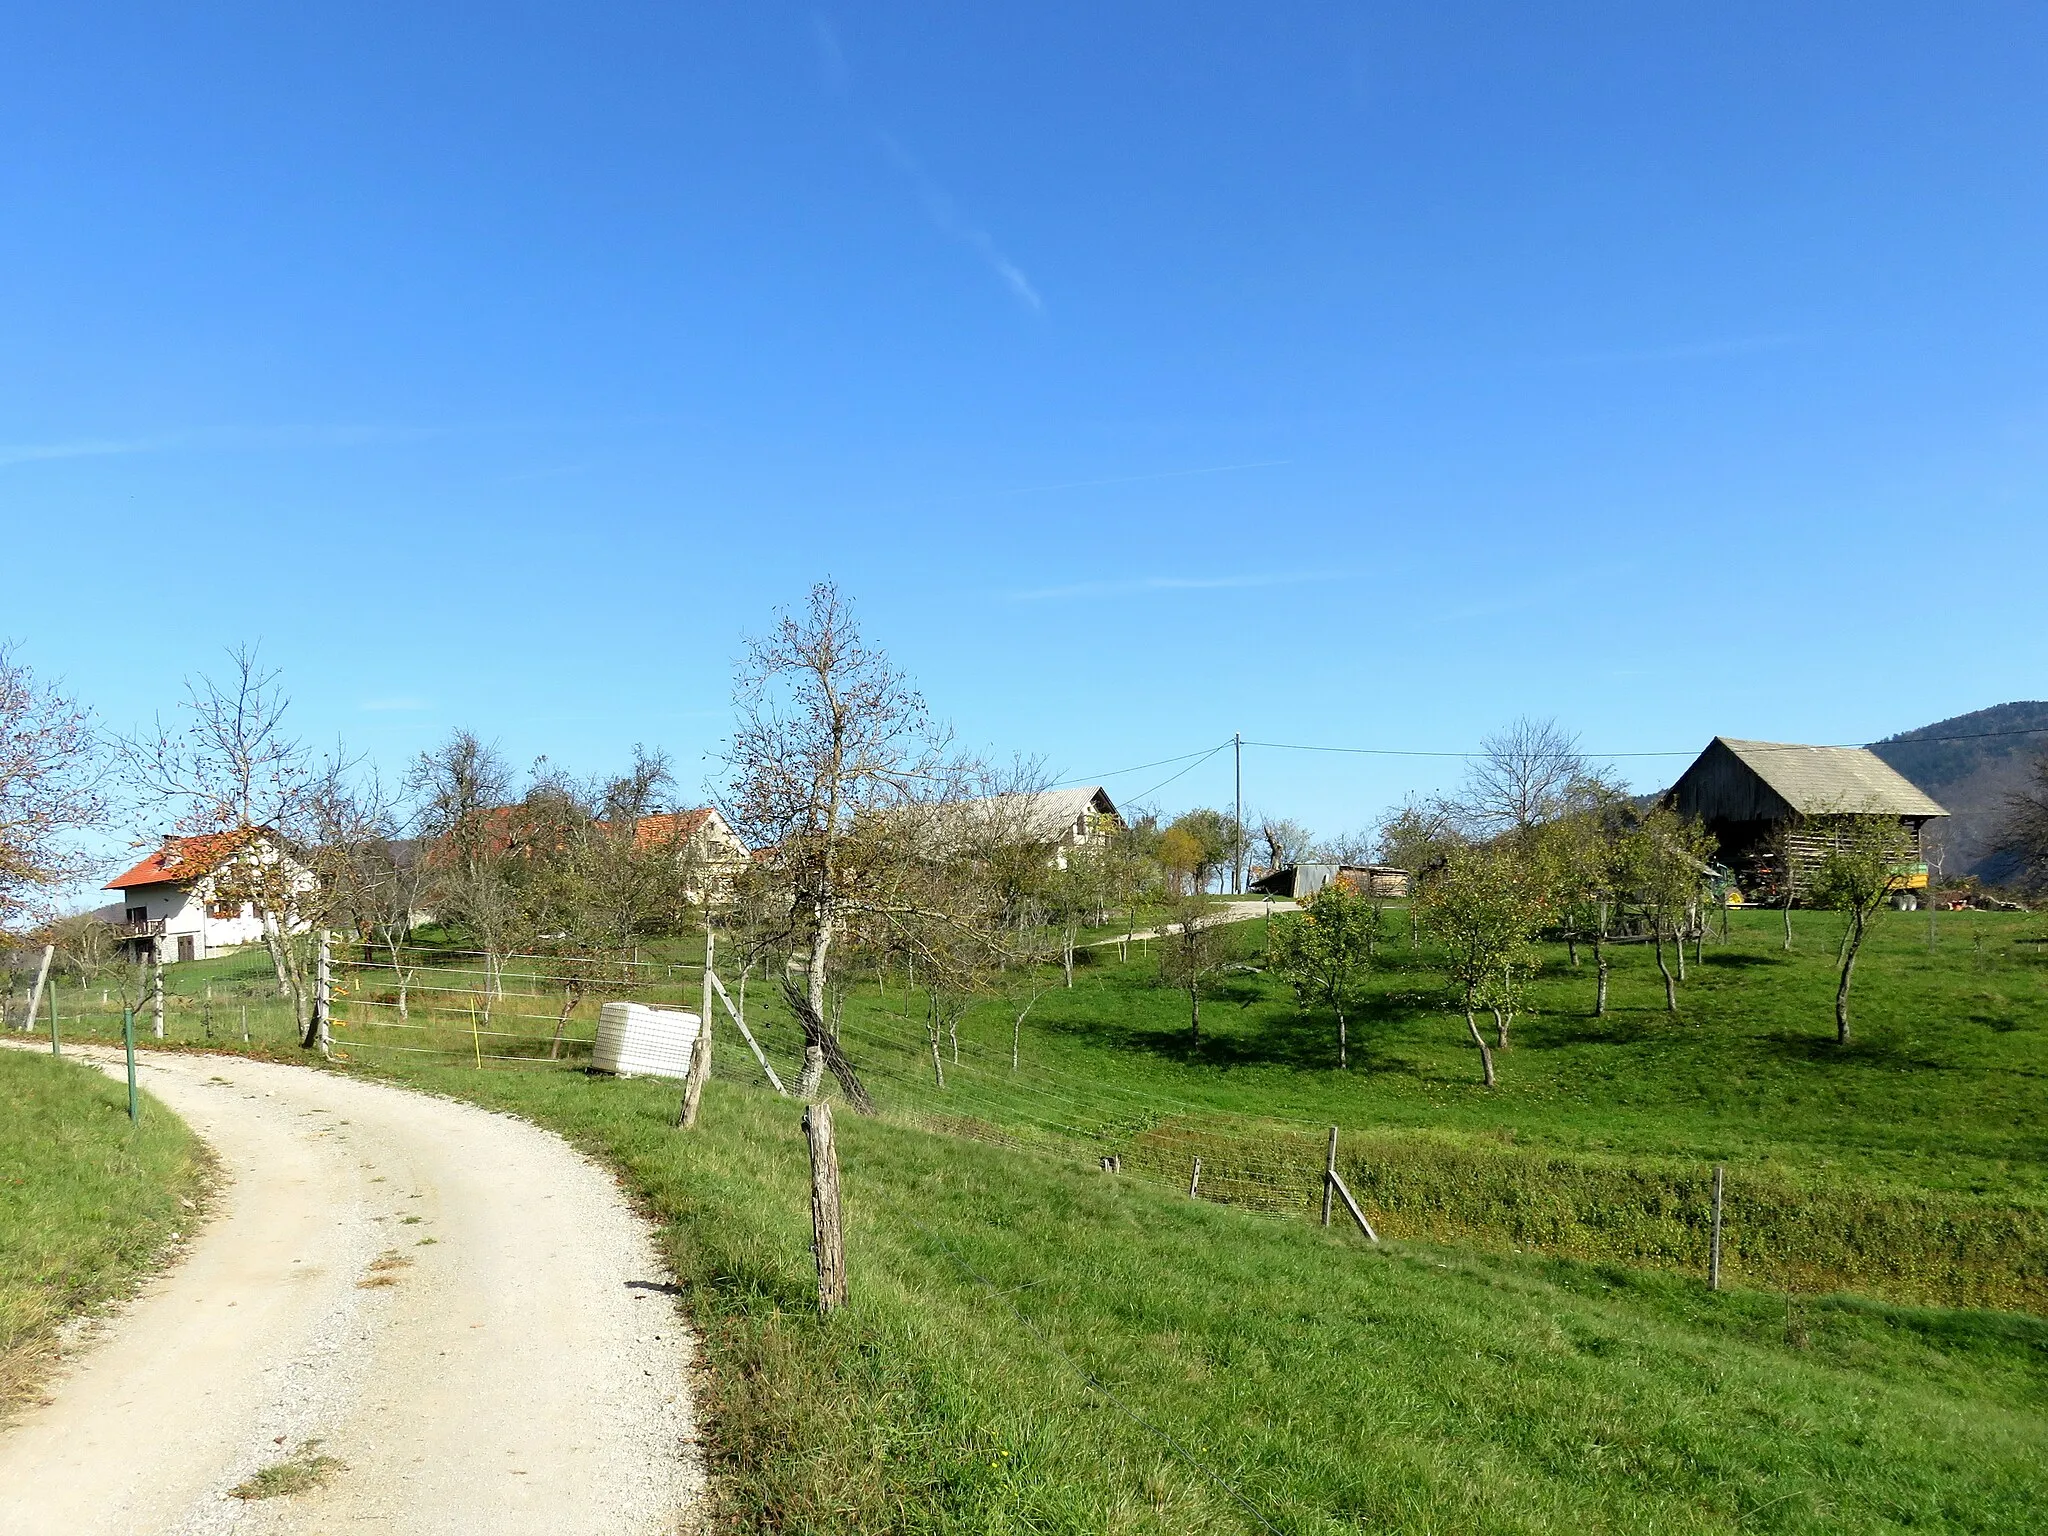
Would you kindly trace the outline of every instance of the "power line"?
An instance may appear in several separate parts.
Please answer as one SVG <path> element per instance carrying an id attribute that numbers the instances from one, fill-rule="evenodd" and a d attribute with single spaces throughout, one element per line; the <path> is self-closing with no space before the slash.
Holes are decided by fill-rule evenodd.
<path id="1" fill-rule="evenodd" d="M 1744 748 L 1750 751 L 1858 750 L 1884 746 L 1928 745 L 2048 735 L 2048 726 L 1939 736 L 1912 736 L 1887 738 L 1874 742 L 1832 743 L 1757 743 Z M 1488 756 L 1484 751 L 1456 751 L 1387 747 L 1363 747 L 1245 740 L 1241 745 L 1272 750 L 1429 759 L 1470 760 Z M 1057 787 L 1070 787 L 1192 759 L 1205 760 L 1232 743 L 1227 740 L 1215 747 L 1065 782 Z M 1698 756 L 1696 749 L 1663 749 L 1584 753 L 1589 758 L 1604 760 L 1669 758 Z M 1143 794 L 1151 794 L 1174 779 L 1169 779 Z"/>

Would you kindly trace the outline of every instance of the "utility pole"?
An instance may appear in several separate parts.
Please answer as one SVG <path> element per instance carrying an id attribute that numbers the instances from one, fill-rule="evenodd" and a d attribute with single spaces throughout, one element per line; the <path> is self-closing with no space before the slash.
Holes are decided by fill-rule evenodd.
<path id="1" fill-rule="evenodd" d="M 1235 774 L 1235 809 L 1236 843 L 1233 856 L 1233 894 L 1242 894 L 1243 886 L 1244 836 L 1242 793 L 1242 733 L 1234 733 L 1233 739 Z"/>

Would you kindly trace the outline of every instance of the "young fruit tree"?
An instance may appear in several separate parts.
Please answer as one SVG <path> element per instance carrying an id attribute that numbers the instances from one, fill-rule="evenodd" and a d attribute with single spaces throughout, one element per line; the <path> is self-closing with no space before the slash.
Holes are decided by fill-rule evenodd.
<path id="1" fill-rule="evenodd" d="M 1269 941 L 1270 965 L 1292 986 L 1299 1008 L 1328 1008 L 1336 1021 L 1338 1066 L 1348 1068 L 1348 1021 L 1371 967 L 1378 913 L 1376 905 L 1345 882 L 1332 880 L 1313 895 L 1299 917 L 1274 925 Z"/>
<path id="2" fill-rule="evenodd" d="M 1170 908 L 1170 922 L 1160 937 L 1161 980 L 1187 994 L 1190 1006 L 1190 1039 L 1194 1044 L 1200 1044 L 1200 1009 L 1203 993 L 1212 978 L 1224 969 L 1230 957 L 1227 938 L 1205 899 L 1196 893 L 1180 897 Z"/>
<path id="3" fill-rule="evenodd" d="M 1471 1037 L 1481 1056 L 1483 1081 L 1491 1089 L 1497 1082 L 1493 1052 L 1478 1028 L 1475 1011 L 1483 1007 L 1495 1013 L 1499 1043 L 1505 1048 L 1512 1016 L 1519 1005 L 1520 984 L 1538 963 L 1533 938 L 1551 916 L 1550 897 L 1542 872 L 1523 859 L 1512 843 L 1453 848 L 1419 897 L 1424 925 L 1445 949 L 1446 967 Z"/>
<path id="4" fill-rule="evenodd" d="M 1840 950 L 1835 1012 L 1838 1044 L 1847 1045 L 1851 1037 L 1849 1001 L 1855 966 L 1872 918 L 1902 884 L 1901 866 L 1913 855 L 1910 831 L 1896 817 L 1870 813 L 1848 813 L 1828 818 L 1831 845 L 1820 860 L 1810 883 L 1815 905 L 1845 914 L 1846 926 Z"/>
<path id="5" fill-rule="evenodd" d="M 1700 913 L 1715 848 L 1712 836 L 1696 823 L 1661 805 L 1643 814 L 1626 837 L 1621 857 L 1625 875 L 1649 922 L 1656 960 L 1664 982 L 1668 1012 L 1678 1011 L 1677 984 L 1684 979 L 1683 934 Z M 1666 954 L 1665 939 L 1670 938 L 1679 968 L 1675 976 Z"/>

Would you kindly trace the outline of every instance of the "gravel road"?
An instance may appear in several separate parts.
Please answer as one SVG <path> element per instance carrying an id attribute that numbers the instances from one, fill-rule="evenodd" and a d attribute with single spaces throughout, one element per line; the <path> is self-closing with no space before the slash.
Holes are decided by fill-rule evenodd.
<path id="1" fill-rule="evenodd" d="M 633 1536 L 689 1530 L 703 1482 L 689 1395 L 694 1353 L 645 1223 L 631 1211 L 613 1178 L 551 1135 L 513 1117 L 322 1072 L 219 1056 L 145 1055 L 142 1084 L 200 1132 L 222 1161 L 228 1184 L 181 1259 L 115 1316 L 79 1339 L 44 1399 L 0 1434 L 0 1533 L 13 1536 L 389 1533 L 393 1536 Z M 340 1460 L 324 1487 L 288 1496 L 248 1502 L 228 1492 L 263 1468 L 311 1454 Z"/>

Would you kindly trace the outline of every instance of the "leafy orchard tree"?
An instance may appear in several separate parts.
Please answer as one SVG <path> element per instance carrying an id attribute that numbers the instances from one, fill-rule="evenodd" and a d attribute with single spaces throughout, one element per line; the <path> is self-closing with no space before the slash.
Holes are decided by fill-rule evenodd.
<path id="1" fill-rule="evenodd" d="M 1298 918 L 1275 925 L 1269 939 L 1271 965 L 1289 982 L 1303 1011 L 1313 1006 L 1329 1008 L 1336 1019 L 1339 1068 L 1348 1068 L 1348 1011 L 1353 1009 L 1371 965 L 1378 911 L 1374 903 L 1342 881 L 1331 881 L 1316 892 Z"/>
<path id="2" fill-rule="evenodd" d="M 1216 922 L 1208 904 L 1200 894 L 1187 894 L 1175 901 L 1170 908 L 1171 922 L 1160 937 L 1161 979 L 1187 994 L 1190 1005 L 1191 1042 L 1200 1044 L 1200 1003 L 1211 978 L 1224 969 L 1230 956 L 1225 928 Z"/>
<path id="3" fill-rule="evenodd" d="M 1540 871 L 1523 858 L 1513 843 L 1504 841 L 1492 845 L 1454 847 L 1418 897 L 1424 924 L 1445 948 L 1447 971 L 1456 991 L 1471 1039 L 1480 1051 L 1485 1086 L 1496 1086 L 1494 1055 L 1476 1024 L 1476 1010 L 1484 1006 L 1495 1014 L 1500 1045 L 1505 1048 L 1521 981 L 1538 963 L 1533 939 L 1551 915 L 1550 893 Z"/>
<path id="4" fill-rule="evenodd" d="M 1901 885 L 1901 866 L 1913 852 L 1910 833 L 1897 817 L 1866 813 L 1846 813 L 1827 818 L 1831 845 L 1812 876 L 1812 895 L 1816 905 L 1845 913 L 1848 922 L 1841 948 L 1835 1011 L 1838 1044 L 1850 1042 L 1850 992 L 1857 958 L 1867 933 L 1870 920 Z"/>
<path id="5" fill-rule="evenodd" d="M 1446 861 L 1451 851 L 1465 844 L 1452 810 L 1440 801 L 1423 801 L 1412 798 L 1380 820 L 1377 835 L 1378 858 L 1383 865 L 1408 871 L 1410 888 L 1409 923 L 1411 945 L 1417 941 L 1421 908 L 1415 899 Z"/>
<path id="6" fill-rule="evenodd" d="M 1231 817 L 1211 808 L 1196 808 L 1174 819 L 1161 835 L 1158 856 L 1168 871 L 1183 878 L 1189 894 L 1204 893 L 1218 872 L 1229 869 L 1237 850 L 1237 829 Z"/>
<path id="7" fill-rule="evenodd" d="M 1677 983 L 1684 979 L 1682 931 L 1698 914 L 1708 883 L 1715 842 L 1702 826 L 1661 805 L 1643 814 L 1627 842 L 1623 863 L 1649 921 L 1657 963 L 1665 985 L 1668 1012 L 1677 1012 Z M 1675 978 L 1663 945 L 1668 935 L 1677 953 L 1678 972 Z"/>
<path id="8" fill-rule="evenodd" d="M 0 643 L 0 929 L 8 929 L 45 906 L 48 894 L 85 871 L 85 860 L 73 839 L 103 823 L 101 748 L 87 712 L 57 688 L 39 680 L 8 646 Z"/>

